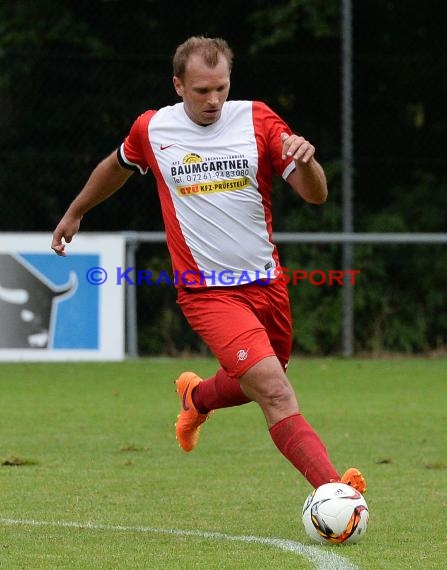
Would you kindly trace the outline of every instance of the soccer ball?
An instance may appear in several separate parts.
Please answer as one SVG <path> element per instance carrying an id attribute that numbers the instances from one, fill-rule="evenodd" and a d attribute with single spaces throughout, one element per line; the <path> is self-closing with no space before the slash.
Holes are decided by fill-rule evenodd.
<path id="1" fill-rule="evenodd" d="M 354 543 L 359 541 L 366 532 L 369 516 L 368 506 L 362 494 L 348 485 L 341 483 L 326 483 L 315 489 L 307 498 L 302 509 L 302 519 L 306 533 L 314 542 L 338 544 L 343 543 Z"/>

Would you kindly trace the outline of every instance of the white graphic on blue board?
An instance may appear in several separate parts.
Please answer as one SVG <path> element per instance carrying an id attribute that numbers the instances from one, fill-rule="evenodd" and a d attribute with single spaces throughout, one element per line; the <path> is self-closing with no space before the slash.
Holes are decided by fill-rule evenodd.
<path id="1" fill-rule="evenodd" d="M 0 254 L 0 349 L 9 348 L 56 349 L 99 349 L 99 288 L 87 282 L 85 276 L 89 268 L 99 265 L 99 255 L 91 254 L 74 254 L 63 258 L 57 257 L 53 254 L 29 253 L 22 252 L 18 254 Z"/>

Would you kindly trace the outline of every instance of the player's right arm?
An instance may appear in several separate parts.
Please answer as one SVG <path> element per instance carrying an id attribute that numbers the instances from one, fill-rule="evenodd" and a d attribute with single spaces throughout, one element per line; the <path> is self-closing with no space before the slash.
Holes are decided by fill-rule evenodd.
<path id="1" fill-rule="evenodd" d="M 86 213 L 94 207 L 108 198 L 120 188 L 121 188 L 133 173 L 133 171 L 123 167 L 118 160 L 116 150 L 97 165 L 90 176 L 82 190 L 70 205 L 54 231 L 51 247 L 57 255 L 66 256 L 65 243 L 70 243 L 75 234 L 78 232 L 82 218 Z"/>

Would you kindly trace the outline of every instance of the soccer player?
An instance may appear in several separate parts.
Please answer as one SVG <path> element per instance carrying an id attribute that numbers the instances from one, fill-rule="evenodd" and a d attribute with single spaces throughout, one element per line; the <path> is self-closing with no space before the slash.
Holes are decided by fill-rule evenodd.
<path id="1" fill-rule="evenodd" d="M 167 237 L 167 243 L 178 285 L 178 303 L 191 326 L 209 346 L 221 366 L 213 377 L 204 380 L 192 372 L 183 372 L 175 382 L 181 405 L 176 428 L 176 437 L 181 448 L 188 453 L 196 446 L 201 426 L 214 410 L 255 401 L 263 412 L 271 438 L 279 450 L 303 475 L 314 488 L 331 481 L 342 481 L 364 493 L 367 484 L 359 470 L 351 468 L 341 477 L 331 462 L 322 441 L 300 412 L 295 392 L 285 373 L 291 353 L 292 331 L 288 293 L 285 283 L 277 277 L 280 266 L 277 249 L 272 239 L 271 187 L 273 174 L 281 176 L 303 200 L 320 205 L 328 198 L 324 171 L 316 159 L 314 146 L 302 136 L 295 134 L 277 114 L 261 101 L 228 101 L 233 54 L 226 41 L 219 38 L 191 37 L 177 47 L 173 60 L 173 86 L 182 101 L 174 105 L 147 111 L 136 119 L 123 143 L 94 169 L 82 190 L 69 207 L 54 231 L 52 248 L 59 255 L 65 255 L 65 248 L 79 229 L 83 215 L 118 190 L 134 172 L 145 175 L 150 169 L 156 180 Z"/>

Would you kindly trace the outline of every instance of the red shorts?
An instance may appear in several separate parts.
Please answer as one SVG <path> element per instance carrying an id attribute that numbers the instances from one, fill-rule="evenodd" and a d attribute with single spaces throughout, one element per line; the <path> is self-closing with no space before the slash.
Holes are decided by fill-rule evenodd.
<path id="1" fill-rule="evenodd" d="M 178 291 L 178 303 L 193 330 L 198 333 L 214 354 L 223 368 L 232 376 L 238 378 L 263 358 L 276 355 L 284 369 L 290 358 L 292 343 L 292 332 L 290 306 L 287 288 L 283 282 L 276 280 L 267 285 L 261 285 L 257 283 L 233 287 L 221 287 L 197 290 L 181 288 Z"/>

